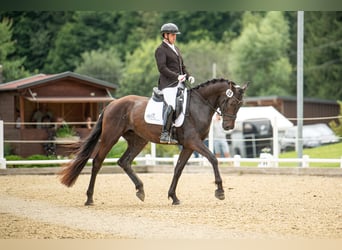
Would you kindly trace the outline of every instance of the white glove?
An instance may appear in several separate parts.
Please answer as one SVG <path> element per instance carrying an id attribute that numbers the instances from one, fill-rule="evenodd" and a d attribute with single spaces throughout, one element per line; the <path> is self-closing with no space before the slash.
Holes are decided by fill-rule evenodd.
<path id="1" fill-rule="evenodd" d="M 179 75 L 178 78 L 179 83 L 180 82 L 184 82 L 186 79 L 186 74 L 182 75 Z"/>
<path id="2" fill-rule="evenodd" d="M 188 79 L 188 81 L 191 83 L 189 84 L 193 84 L 195 82 L 195 78 L 192 76 L 191 75 Z"/>

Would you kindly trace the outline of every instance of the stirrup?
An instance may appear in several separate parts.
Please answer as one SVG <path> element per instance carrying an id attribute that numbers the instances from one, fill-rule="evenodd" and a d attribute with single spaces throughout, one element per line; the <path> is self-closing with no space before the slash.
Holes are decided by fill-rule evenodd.
<path id="1" fill-rule="evenodd" d="M 178 141 L 174 139 L 170 138 L 168 139 L 170 140 L 160 140 L 160 143 L 163 144 L 170 144 L 174 145 L 178 144 Z"/>
<path id="2" fill-rule="evenodd" d="M 178 144 L 178 141 L 177 140 L 170 137 L 169 144 Z"/>
<path id="3" fill-rule="evenodd" d="M 160 138 L 160 143 L 164 144 L 168 144 L 169 142 L 170 137 L 167 132 L 162 132 Z"/>
<path id="4" fill-rule="evenodd" d="M 160 137 L 160 143 L 165 144 L 178 144 L 178 141 L 177 140 L 172 138 L 167 132 L 163 132 Z"/>

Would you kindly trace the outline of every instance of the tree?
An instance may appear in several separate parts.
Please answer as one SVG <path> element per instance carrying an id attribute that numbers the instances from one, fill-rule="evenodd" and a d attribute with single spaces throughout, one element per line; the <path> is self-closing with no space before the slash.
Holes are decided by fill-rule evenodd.
<path id="1" fill-rule="evenodd" d="M 305 41 L 304 48 L 304 90 L 305 96 L 338 100 L 342 100 L 342 88 L 339 87 L 342 81 L 342 28 L 342 12 L 305 12 L 304 17 L 304 37 Z"/>
<path id="2" fill-rule="evenodd" d="M 150 37 L 154 38 L 156 34 L 152 28 L 158 17 L 155 13 L 151 12 L 146 13 L 135 11 L 110 11 L 106 12 L 88 11 L 77 11 L 69 22 L 65 23 L 57 35 L 55 43 L 48 56 L 48 61 L 43 69 L 47 72 L 73 71 L 80 62 L 81 53 L 88 51 L 102 49 L 107 49 L 115 45 L 122 61 L 125 59 L 127 53 L 132 53 L 146 37 Z"/>
<path id="3" fill-rule="evenodd" d="M 124 70 L 123 76 L 120 82 L 120 87 L 118 90 L 118 95 L 121 96 L 132 94 L 140 95 L 145 96 L 151 96 L 153 87 L 157 86 L 159 73 L 158 72 L 154 57 L 154 53 L 156 48 L 160 43 L 160 39 L 156 39 L 152 40 L 145 40 L 144 43 L 131 54 L 127 54 L 125 62 L 126 66 Z"/>
<path id="4" fill-rule="evenodd" d="M 1 12 L 0 15 L 8 18 L 13 21 L 13 34 L 12 38 L 16 41 L 16 56 L 21 57 L 25 57 L 24 67 L 31 72 L 43 70 L 42 69 L 46 61 L 47 56 L 52 46 L 56 36 L 59 31 L 61 26 L 72 16 L 72 12 L 51 11 L 27 11 L 23 12 L 15 11 L 9 12 Z"/>
<path id="5" fill-rule="evenodd" d="M 80 62 L 80 55 L 83 51 L 83 47 L 78 45 L 82 43 L 80 43 L 77 38 L 73 33 L 73 27 L 71 23 L 66 23 L 61 29 L 56 38 L 54 46 L 49 52 L 43 69 L 44 73 L 52 73 L 68 71 L 73 71 L 78 63 Z"/>
<path id="6" fill-rule="evenodd" d="M 0 23 L 0 60 L 2 75 L 2 81 L 7 82 L 28 76 L 28 72 L 26 72 L 23 66 L 22 66 L 25 60 L 25 58 L 10 59 L 10 55 L 15 53 L 15 43 L 11 40 L 12 32 L 11 28 L 12 26 L 12 21 L 8 19 L 3 19 Z"/>
<path id="7" fill-rule="evenodd" d="M 292 69 L 287 54 L 289 39 L 288 24 L 283 16 L 282 12 L 269 12 L 263 17 L 258 16 L 255 18 L 251 18 L 251 14 L 246 12 L 243 29 L 240 36 L 232 41 L 231 58 L 231 71 L 234 78 L 239 81 L 252 81 L 247 94 L 252 95 L 288 95 L 291 83 L 290 78 Z M 254 21 L 246 21 L 246 19 L 252 20 Z"/>
<path id="8" fill-rule="evenodd" d="M 87 51 L 96 50 L 100 48 L 105 48 L 103 43 L 108 41 L 108 36 L 111 36 L 111 31 L 113 28 L 113 24 L 115 24 L 116 14 L 113 14 L 105 12 L 96 12 L 88 11 L 84 12 L 78 11 L 73 14 L 73 18 L 63 25 L 57 36 L 53 47 L 49 52 L 47 62 L 44 66 L 44 71 L 50 73 L 66 71 L 74 71 L 76 67 L 81 61 L 81 54 Z"/>
<path id="9" fill-rule="evenodd" d="M 88 52 L 84 52 L 81 56 L 81 61 L 76 67 L 75 72 L 93 77 L 99 79 L 112 83 L 118 84 L 119 80 L 121 79 L 123 64 L 119 57 L 118 53 L 114 47 L 107 50 L 95 50 Z"/>
<path id="10" fill-rule="evenodd" d="M 219 42 L 217 43 L 212 41 L 207 38 L 202 40 L 198 41 L 192 41 L 186 44 L 179 44 L 185 64 L 189 72 L 194 76 L 196 80 L 196 84 L 199 84 L 213 78 L 213 64 L 216 63 L 216 72 L 217 78 L 223 78 L 230 79 L 228 60 L 229 56 L 229 42 Z"/>
<path id="11" fill-rule="evenodd" d="M 201 40 L 206 37 L 215 42 L 220 42 L 225 37 L 225 33 L 229 33 L 233 36 L 239 36 L 241 29 L 241 17 L 244 12 L 220 11 L 167 11 L 161 13 L 161 19 L 163 23 L 172 22 L 179 26 L 181 33 L 178 40 L 183 43 L 187 43 L 191 41 L 197 41 Z M 160 23 L 158 27 L 161 27 L 162 23 Z"/>

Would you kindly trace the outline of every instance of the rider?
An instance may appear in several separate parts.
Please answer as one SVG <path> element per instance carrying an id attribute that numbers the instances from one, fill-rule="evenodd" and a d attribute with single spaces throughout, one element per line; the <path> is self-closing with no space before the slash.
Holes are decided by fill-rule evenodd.
<path id="1" fill-rule="evenodd" d="M 175 45 L 177 34 L 180 34 L 177 26 L 172 23 L 167 23 L 161 26 L 161 33 L 163 40 L 155 52 L 156 63 L 160 74 L 158 84 L 158 89 L 163 91 L 164 99 L 168 106 L 164 109 L 163 118 L 163 126 L 160 138 L 160 143 L 165 143 L 178 144 L 177 140 L 173 139 L 170 132 L 172 124 L 172 119 L 175 108 L 177 89 L 180 88 L 184 89 L 184 81 L 188 80 L 191 84 L 195 82 L 194 77 L 190 75 L 185 66 L 179 49 Z"/>

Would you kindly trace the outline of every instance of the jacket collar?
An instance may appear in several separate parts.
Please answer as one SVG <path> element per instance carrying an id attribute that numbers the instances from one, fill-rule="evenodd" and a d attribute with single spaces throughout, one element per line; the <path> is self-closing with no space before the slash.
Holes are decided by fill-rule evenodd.
<path id="1" fill-rule="evenodd" d="M 168 45 L 165 41 L 161 42 L 163 43 L 163 46 L 169 49 L 178 56 L 179 56 L 179 52 L 178 48 L 174 45 L 174 47 L 176 51 L 175 51 L 171 48 L 169 44 Z"/>

